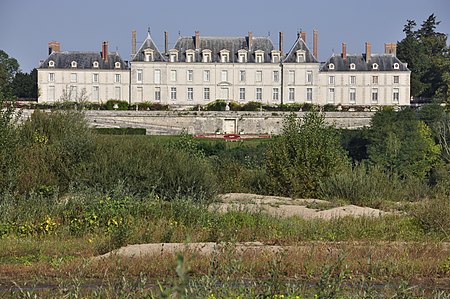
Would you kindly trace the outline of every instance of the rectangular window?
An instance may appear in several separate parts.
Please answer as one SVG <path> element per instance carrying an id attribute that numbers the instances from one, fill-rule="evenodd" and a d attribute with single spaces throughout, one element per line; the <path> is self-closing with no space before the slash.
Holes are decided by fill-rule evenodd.
<path id="1" fill-rule="evenodd" d="M 307 88 L 307 100 L 308 102 L 312 102 L 313 98 L 313 93 L 312 88 Z"/>
<path id="2" fill-rule="evenodd" d="M 121 75 L 119 74 L 115 74 L 115 81 L 116 83 L 120 83 L 121 81 Z"/>
<path id="3" fill-rule="evenodd" d="M 188 54 L 187 55 L 187 62 L 194 62 L 194 54 L 190 53 Z"/>
<path id="4" fill-rule="evenodd" d="M 143 88 L 141 87 L 137 87 L 137 101 L 142 102 L 143 102 Z"/>
<path id="5" fill-rule="evenodd" d="M 349 103 L 352 104 L 356 104 L 356 89 L 354 88 L 350 88 L 350 92 Z"/>
<path id="6" fill-rule="evenodd" d="M 159 69 L 155 69 L 154 72 L 154 83 L 157 84 L 161 84 L 161 70 Z"/>
<path id="7" fill-rule="evenodd" d="M 246 62 L 246 54 L 244 53 L 239 53 L 239 60 L 238 58 L 239 63 L 243 63 Z"/>
<path id="8" fill-rule="evenodd" d="M 295 82 L 295 71 L 293 70 L 289 70 L 288 75 L 288 83 L 290 84 L 294 84 Z"/>
<path id="9" fill-rule="evenodd" d="M 175 70 L 171 70 L 170 73 L 170 80 L 173 82 L 177 81 L 177 71 Z"/>
<path id="10" fill-rule="evenodd" d="M 262 71 L 256 71 L 256 82 L 262 82 Z"/>
<path id="11" fill-rule="evenodd" d="M 94 73 L 92 78 L 92 82 L 95 83 L 99 83 L 99 74 L 95 73 Z"/>
<path id="12" fill-rule="evenodd" d="M 398 84 L 399 82 L 399 76 L 394 76 L 393 78 L 394 84 Z"/>
<path id="13" fill-rule="evenodd" d="M 275 101 L 279 100 L 279 88 L 273 88 L 273 94 L 272 99 Z"/>
<path id="14" fill-rule="evenodd" d="M 228 71 L 226 70 L 222 70 L 221 73 L 221 81 L 224 82 L 228 81 Z"/>
<path id="15" fill-rule="evenodd" d="M 204 88 L 204 100 L 210 100 L 210 88 Z"/>
<path id="16" fill-rule="evenodd" d="M 295 97 L 295 92 L 294 88 L 289 88 L 289 92 L 288 97 L 289 101 L 294 101 Z"/>
<path id="17" fill-rule="evenodd" d="M 193 70 L 187 70 L 187 81 L 193 81 Z"/>
<path id="18" fill-rule="evenodd" d="M 208 82 L 210 81 L 210 71 L 208 70 L 204 70 L 203 75 L 203 81 Z"/>
<path id="19" fill-rule="evenodd" d="M 262 88 L 256 88 L 256 100 L 258 100 L 262 101 Z"/>
<path id="20" fill-rule="evenodd" d="M 240 90 L 239 99 L 241 100 L 245 100 L 245 95 L 246 91 L 245 93 L 245 88 L 240 88 L 239 92 Z"/>
<path id="21" fill-rule="evenodd" d="M 142 83 L 143 79 L 143 73 L 142 69 L 138 69 L 136 73 L 136 79 L 137 83 Z"/>
<path id="22" fill-rule="evenodd" d="M 171 87 L 171 100 L 176 100 L 177 98 L 177 91 L 176 87 Z"/>
<path id="23" fill-rule="evenodd" d="M 161 88 L 159 87 L 155 87 L 155 101 L 160 101 L 161 99 Z"/>
<path id="24" fill-rule="evenodd" d="M 93 86 L 92 91 L 92 100 L 97 101 L 99 101 L 99 86 Z"/>
<path id="25" fill-rule="evenodd" d="M 117 86 L 115 88 L 115 99 L 117 100 L 121 100 L 121 87 Z"/>
<path id="26" fill-rule="evenodd" d="M 306 74 L 306 81 L 308 84 L 312 84 L 313 82 L 313 72 L 311 71 L 307 71 Z"/>
<path id="27" fill-rule="evenodd" d="M 335 83 L 335 76 L 329 76 L 329 85 L 334 85 Z"/>
<path id="28" fill-rule="evenodd" d="M 53 101 L 56 100 L 55 97 L 55 87 L 53 86 L 49 86 L 48 91 L 48 99 Z"/>
<path id="29" fill-rule="evenodd" d="M 262 63 L 263 61 L 263 54 L 259 53 L 257 54 L 256 55 L 256 63 Z"/>
<path id="30" fill-rule="evenodd" d="M 244 70 L 240 70 L 239 73 L 239 81 L 241 82 L 245 82 L 246 80 L 246 71 Z"/>
<path id="31" fill-rule="evenodd" d="M 273 82 L 279 82 L 279 71 L 273 71 Z"/>
<path id="32" fill-rule="evenodd" d="M 399 90 L 398 88 L 394 88 L 393 91 L 393 103 L 394 103 L 398 104 L 399 102 Z"/>
<path id="33" fill-rule="evenodd" d="M 372 76 L 372 84 L 377 85 L 378 83 L 378 76 Z"/>
<path id="34" fill-rule="evenodd" d="M 335 102 L 335 89 L 333 88 L 329 88 L 328 101 L 327 103 L 332 104 L 336 103 Z"/>
<path id="35" fill-rule="evenodd" d="M 54 82 L 55 78 L 55 74 L 53 73 L 49 73 L 48 76 L 48 82 Z"/>
<path id="36" fill-rule="evenodd" d="M 72 73 L 71 76 L 71 81 L 72 83 L 76 83 L 77 81 L 77 74 L 76 73 Z"/>
<path id="37" fill-rule="evenodd" d="M 69 97 L 71 101 L 76 101 L 77 99 L 77 86 L 70 86 L 70 95 Z"/>
<path id="38" fill-rule="evenodd" d="M 176 62 L 177 58 L 177 54 L 175 53 L 171 53 L 170 56 L 170 62 Z"/>
<path id="39" fill-rule="evenodd" d="M 350 77 L 349 81 L 350 85 L 356 85 L 356 76 L 350 76 Z"/>
<path id="40" fill-rule="evenodd" d="M 189 100 L 193 100 L 194 96 L 194 92 L 192 87 L 188 87 L 187 90 L 187 99 Z"/>
<path id="41" fill-rule="evenodd" d="M 377 104 L 378 102 L 378 90 L 377 88 L 373 88 L 372 91 L 372 95 L 371 100 L 373 104 Z"/>

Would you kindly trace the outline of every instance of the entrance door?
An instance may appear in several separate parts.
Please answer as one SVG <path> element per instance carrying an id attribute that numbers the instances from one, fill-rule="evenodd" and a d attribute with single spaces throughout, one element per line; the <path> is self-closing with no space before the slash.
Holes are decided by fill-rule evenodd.
<path id="1" fill-rule="evenodd" d="M 236 119 L 225 119 L 224 121 L 223 130 L 225 134 L 236 134 Z"/>
<path id="2" fill-rule="evenodd" d="M 225 87 L 222 87 L 221 90 L 221 99 L 224 100 L 228 100 L 229 98 L 229 88 Z"/>

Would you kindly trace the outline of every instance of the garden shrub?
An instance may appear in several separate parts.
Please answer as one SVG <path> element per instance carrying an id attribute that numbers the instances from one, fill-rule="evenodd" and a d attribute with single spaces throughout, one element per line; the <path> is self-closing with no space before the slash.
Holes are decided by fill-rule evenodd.
<path id="1" fill-rule="evenodd" d="M 129 106 L 129 103 L 126 101 L 117 100 L 111 99 L 106 102 L 106 109 L 109 110 L 116 110 L 114 107 L 116 104 L 118 108 L 116 109 L 119 110 L 128 110 Z"/>

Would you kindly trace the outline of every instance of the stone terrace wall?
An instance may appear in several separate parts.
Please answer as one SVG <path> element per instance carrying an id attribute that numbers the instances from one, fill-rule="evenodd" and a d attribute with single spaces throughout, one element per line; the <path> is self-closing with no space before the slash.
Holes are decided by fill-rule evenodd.
<path id="1" fill-rule="evenodd" d="M 282 128 L 283 120 L 291 112 L 245 112 L 241 111 L 237 112 L 232 111 L 222 112 L 198 111 L 114 111 L 90 110 L 85 112 L 87 118 L 92 127 L 101 128 L 145 128 L 148 135 L 168 135 L 179 134 L 184 130 L 191 134 L 239 133 L 248 134 L 279 134 Z M 326 123 L 334 124 L 338 127 L 345 128 L 359 128 L 369 125 L 374 112 L 325 112 Z M 31 114 L 33 110 L 23 110 L 23 117 L 27 117 Z M 297 112 L 297 117 L 303 117 L 307 112 Z"/>

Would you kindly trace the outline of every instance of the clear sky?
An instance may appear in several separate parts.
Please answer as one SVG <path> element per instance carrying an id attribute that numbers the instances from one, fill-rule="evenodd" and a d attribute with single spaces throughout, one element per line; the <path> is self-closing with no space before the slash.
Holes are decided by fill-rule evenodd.
<path id="1" fill-rule="evenodd" d="M 307 32 L 307 44 L 312 49 L 312 29 L 318 29 L 318 45 L 319 59 L 324 62 L 333 52 L 340 53 L 342 42 L 346 42 L 348 54 L 364 52 L 364 42 L 368 41 L 372 43 L 372 53 L 383 53 L 384 43 L 400 41 L 404 36 L 402 30 L 407 19 L 413 19 L 420 25 L 430 14 L 435 13 L 440 21 L 439 32 L 450 33 L 450 0 L 335 0 L 331 1 L 319 0 L 250 1 L 236 0 L 221 1 L 137 0 L 124 1 L 78 0 L 73 1 L 59 0 L 0 0 L 0 48 L 18 60 L 22 70 L 28 72 L 46 58 L 48 53 L 47 42 L 53 40 L 61 42 L 61 50 L 74 51 L 101 51 L 101 41 L 108 40 L 110 51 L 118 50 L 124 60 L 129 60 L 131 51 L 131 30 L 137 30 L 138 47 L 147 35 L 147 28 L 150 27 L 151 34 L 160 50 L 164 50 L 164 30 L 169 32 L 169 46 L 175 42 L 179 33 L 183 36 L 192 36 L 196 30 L 200 31 L 200 36 L 244 36 L 251 30 L 254 36 L 266 36 L 270 33 L 273 42 L 278 47 L 278 31 L 284 32 L 284 47 L 287 52 L 295 40 L 297 31 L 302 30 Z"/>

